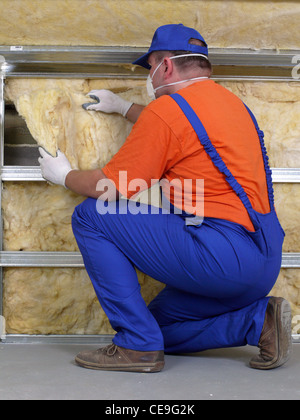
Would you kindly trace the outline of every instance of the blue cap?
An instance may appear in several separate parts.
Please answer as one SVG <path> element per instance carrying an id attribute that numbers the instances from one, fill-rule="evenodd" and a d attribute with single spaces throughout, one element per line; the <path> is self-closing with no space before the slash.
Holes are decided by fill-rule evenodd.
<path id="1" fill-rule="evenodd" d="M 201 54 L 208 55 L 208 49 L 207 45 L 205 41 L 198 31 L 194 29 L 187 27 L 182 24 L 169 24 L 160 27 L 155 31 L 150 48 L 149 48 L 148 52 L 132 63 L 133 64 L 139 65 L 147 69 L 151 68 L 148 62 L 148 58 L 150 54 L 154 51 L 187 51 Z M 193 38 L 202 41 L 205 45 L 205 47 L 189 43 L 191 38 Z"/>

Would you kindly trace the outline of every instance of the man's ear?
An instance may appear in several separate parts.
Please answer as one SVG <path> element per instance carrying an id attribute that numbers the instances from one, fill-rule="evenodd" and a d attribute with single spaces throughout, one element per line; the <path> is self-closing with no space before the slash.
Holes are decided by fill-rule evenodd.
<path id="1" fill-rule="evenodd" d="M 165 57 L 163 63 L 165 67 L 164 74 L 164 79 L 167 80 L 171 77 L 174 71 L 174 66 L 173 62 L 169 57 Z"/>

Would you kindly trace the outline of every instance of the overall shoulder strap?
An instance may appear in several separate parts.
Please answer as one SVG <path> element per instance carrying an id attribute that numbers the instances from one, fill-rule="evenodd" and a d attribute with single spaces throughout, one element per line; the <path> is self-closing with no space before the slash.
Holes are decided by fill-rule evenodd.
<path id="1" fill-rule="evenodd" d="M 223 160 L 211 142 L 205 129 L 201 121 L 190 105 L 188 103 L 180 94 L 176 93 L 171 95 L 170 95 L 175 101 L 181 109 L 192 126 L 205 150 L 218 170 L 225 175 L 226 180 L 238 196 L 242 202 L 244 206 L 248 212 L 251 219 L 253 209 L 249 199 L 243 188 L 237 181 L 232 174 L 225 164 Z"/>
<path id="2" fill-rule="evenodd" d="M 271 170 L 269 166 L 269 159 L 267 155 L 267 151 L 264 142 L 264 135 L 263 131 L 259 128 L 257 121 L 254 115 L 251 111 L 246 104 L 244 104 L 252 120 L 257 131 L 258 136 L 260 141 L 260 143 L 263 159 L 266 176 L 267 187 L 268 191 L 269 202 L 271 211 L 274 210 L 274 193 L 272 179 L 272 174 Z"/>

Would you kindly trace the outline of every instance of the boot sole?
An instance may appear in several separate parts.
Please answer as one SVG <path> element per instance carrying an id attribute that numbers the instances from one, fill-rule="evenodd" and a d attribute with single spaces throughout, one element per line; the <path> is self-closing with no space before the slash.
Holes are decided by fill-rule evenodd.
<path id="1" fill-rule="evenodd" d="M 161 371 L 164 367 L 164 361 L 160 362 L 157 362 L 149 364 L 137 365 L 139 364 L 133 365 L 127 365 L 127 366 L 123 364 L 117 365 L 99 365 L 95 363 L 89 362 L 82 360 L 77 357 L 76 356 L 75 361 L 79 366 L 86 368 L 95 370 L 114 371 L 140 372 L 144 372 L 148 373 L 153 372 L 157 372 Z"/>
<path id="2" fill-rule="evenodd" d="M 262 362 L 250 361 L 250 367 L 255 369 L 266 370 L 277 368 L 285 363 L 289 360 L 292 350 L 291 323 L 291 308 L 289 302 L 282 298 L 275 298 L 276 300 L 274 303 L 274 310 L 276 323 L 277 337 L 277 345 L 278 353 L 277 357 L 272 360 L 268 362 Z"/>

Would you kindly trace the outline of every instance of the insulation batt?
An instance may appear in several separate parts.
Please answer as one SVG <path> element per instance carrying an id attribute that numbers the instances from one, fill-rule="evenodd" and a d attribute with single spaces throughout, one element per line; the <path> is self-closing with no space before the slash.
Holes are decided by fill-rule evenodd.
<path id="1" fill-rule="evenodd" d="M 121 116 L 87 112 L 82 109 L 81 104 L 90 100 L 85 96 L 91 89 L 104 88 L 110 89 L 129 99 L 145 104 L 149 102 L 144 85 L 145 81 L 127 80 L 85 80 L 29 79 L 10 79 L 6 81 L 5 93 L 6 99 L 14 102 L 18 111 L 24 118 L 34 138 L 51 153 L 55 154 L 58 147 L 65 152 L 74 166 L 95 167 L 98 158 L 104 162 L 110 159 L 111 153 L 115 153 L 123 142 L 132 125 Z M 222 82 L 221 84 L 230 90 L 243 100 L 252 110 L 265 134 L 265 142 L 270 160 L 270 167 L 299 167 L 300 157 L 300 84 L 296 82 L 285 83 L 279 82 Z M 107 138 L 116 138 L 114 146 Z M 105 142 L 97 141 L 101 136 L 106 138 Z M 81 153 L 76 152 L 76 148 L 80 148 Z"/>
<path id="2" fill-rule="evenodd" d="M 34 139 L 54 156 L 58 147 L 66 154 L 74 168 L 87 169 L 103 166 L 123 144 L 132 125 L 121 116 L 83 111 L 81 104 L 88 101 L 86 94 L 90 89 L 107 88 L 117 92 L 125 98 L 141 104 L 148 103 L 144 81 L 123 80 L 58 80 L 10 79 L 6 81 L 5 93 L 6 99 L 15 103 L 18 112 L 24 117 Z M 111 332 L 109 324 L 99 305 L 84 269 L 34 269 L 9 268 L 4 271 L 4 309 L 8 333 L 49 334 L 94 334 Z M 71 217 L 74 207 L 84 199 L 61 187 L 43 183 L 20 183 L 5 183 L 3 194 L 4 244 L 5 250 L 44 251 L 78 251 L 71 229 Z M 241 97 L 253 111 L 265 133 L 271 166 L 284 167 L 299 167 L 299 116 L 300 90 L 295 83 L 271 83 L 225 82 L 225 86 Z M 299 213 L 300 193 L 298 184 L 275 185 L 275 197 L 277 212 L 287 234 L 284 246 L 285 251 L 299 252 Z M 300 270 L 282 270 L 274 290 L 277 294 L 288 298 L 292 305 L 294 316 L 300 312 L 299 293 Z M 137 271 L 145 301 L 149 302 L 164 286 Z"/>
<path id="3" fill-rule="evenodd" d="M 180 23 L 193 27 L 203 34 L 210 47 L 223 47 L 260 49 L 261 48 L 284 49 L 300 49 L 300 39 L 298 35 L 300 15 L 300 3 L 295 1 L 261 1 L 239 0 L 226 1 L 212 0 L 124 0 L 120 2 L 112 0 L 1 0 L 1 7 L 4 12 L 0 17 L 1 32 L 0 37 L 0 45 L 35 45 L 136 46 L 145 47 L 150 44 L 155 29 L 159 26 L 171 23 Z"/>
<path id="4" fill-rule="evenodd" d="M 300 82 L 294 82 L 285 83 L 281 82 L 223 82 L 222 85 L 229 89 L 239 97 L 254 113 L 261 128 L 265 134 L 265 143 L 270 161 L 269 162 L 271 167 L 287 167 L 294 168 L 300 167 Z"/>
<path id="5" fill-rule="evenodd" d="M 12 334 L 112 334 L 113 330 L 99 303 L 87 273 L 84 269 L 73 269 L 65 268 L 61 269 L 41 268 L 6 268 L 4 282 L 4 314 L 6 321 L 6 332 Z M 138 277 L 142 290 L 142 295 L 146 303 L 150 302 L 162 288 L 161 284 L 138 271 Z"/>
<path id="6" fill-rule="evenodd" d="M 3 191 L 3 201 L 4 249 L 12 251 L 79 251 L 72 231 L 71 222 L 71 217 L 75 206 L 82 202 L 84 198 L 73 193 L 59 186 L 55 186 L 40 182 L 31 182 L 25 183 L 21 182 L 19 183 L 5 183 Z"/>
<path id="7" fill-rule="evenodd" d="M 3 196 L 4 249 L 11 251 L 79 251 L 73 234 L 70 222 L 74 207 L 85 199 L 59 186 L 52 186 L 48 184 L 39 182 L 4 183 Z M 300 184 L 275 184 L 275 201 L 277 213 L 286 234 L 284 245 L 284 252 L 300 252 L 300 228 L 299 224 L 300 200 Z"/>
<path id="8" fill-rule="evenodd" d="M 9 99 L 15 102 L 18 113 L 23 116 L 34 139 L 52 155 L 56 155 L 58 147 L 66 155 L 74 169 L 93 169 L 104 166 L 119 149 L 130 132 L 132 124 L 118 114 L 109 115 L 93 111 L 87 112 L 82 107 L 82 103 L 91 101 L 86 95 L 90 89 L 88 84 L 80 80 L 69 81 L 59 80 L 56 85 L 54 80 L 45 80 L 40 84 L 38 80 L 27 80 L 21 89 L 22 80 L 17 80 L 9 84 L 6 92 Z M 147 104 L 147 95 L 144 88 L 137 87 L 119 94 L 125 99 L 130 99 L 136 103 Z"/>

